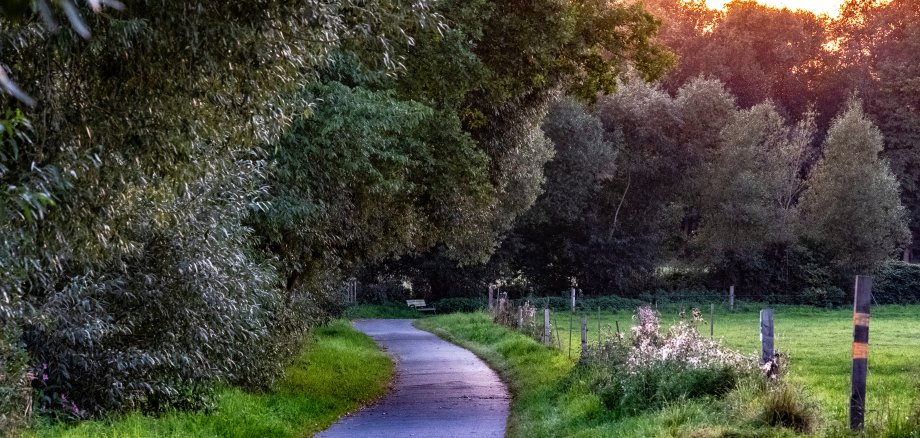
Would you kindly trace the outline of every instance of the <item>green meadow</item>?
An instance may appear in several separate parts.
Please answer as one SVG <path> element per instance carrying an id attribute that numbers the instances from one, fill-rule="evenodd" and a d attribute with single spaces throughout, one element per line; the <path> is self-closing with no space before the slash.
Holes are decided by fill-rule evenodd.
<path id="1" fill-rule="evenodd" d="M 845 428 L 849 390 L 850 354 L 852 331 L 852 312 L 848 310 L 828 310 L 805 307 L 775 307 L 776 349 L 789 357 L 788 386 L 796 392 L 787 400 L 770 401 L 756 385 L 744 385 L 722 398 L 702 398 L 679 400 L 663 408 L 625 417 L 610 413 L 586 382 L 591 380 L 576 367 L 580 340 L 580 313 L 572 319 L 573 351 L 569 357 L 569 313 L 558 312 L 553 317 L 555 342 L 552 347 L 543 346 L 527 336 L 492 323 L 485 313 L 445 315 L 418 321 L 417 325 L 472 350 L 497 370 L 508 383 L 514 396 L 509 423 L 509 436 L 718 437 L 775 437 L 800 436 L 794 430 L 774 426 L 764 419 L 764 413 L 784 404 L 810 406 L 816 417 L 816 436 L 915 437 L 919 436 L 920 327 L 920 306 L 881 306 L 873 309 L 870 336 L 867 429 L 862 435 L 851 435 Z M 757 306 L 747 306 L 735 312 L 716 311 L 714 336 L 741 352 L 752 355 L 759 354 L 759 312 Z M 600 334 L 602 338 L 615 332 L 617 323 L 624 332 L 631 326 L 632 315 L 628 312 L 600 313 Z M 598 315 L 589 315 L 589 342 L 597 343 Z M 678 309 L 672 312 L 662 311 L 662 329 L 678 319 Z M 707 308 L 706 322 L 698 328 L 708 335 L 710 315 Z"/>
<path id="2" fill-rule="evenodd" d="M 825 309 L 803 306 L 775 306 L 774 310 L 775 350 L 786 355 L 789 361 L 789 378 L 800 384 L 823 405 L 828 413 L 837 416 L 846 415 L 850 388 L 850 358 L 853 332 L 852 309 Z M 867 385 L 867 402 L 870 412 L 912 408 L 920 393 L 920 306 L 876 306 L 872 311 L 870 326 L 869 375 Z M 747 304 L 732 312 L 724 308 L 717 308 L 713 319 L 709 306 L 702 309 L 705 322 L 698 327 L 703 334 L 710 334 L 710 322 L 714 319 L 713 335 L 726 345 L 746 354 L 759 355 L 761 348 L 759 334 L 759 306 Z M 568 357 L 569 347 L 569 321 L 572 320 L 572 356 L 577 358 L 580 347 L 580 312 L 570 319 L 570 312 L 553 312 L 554 333 L 559 332 L 557 347 Z M 632 314 L 628 312 L 600 313 L 600 333 L 602 337 L 614 334 L 618 321 L 621 331 L 627 331 L 632 323 Z M 588 313 L 589 342 L 596 344 L 598 332 L 598 313 Z M 678 319 L 680 308 L 661 309 L 663 329 Z"/>

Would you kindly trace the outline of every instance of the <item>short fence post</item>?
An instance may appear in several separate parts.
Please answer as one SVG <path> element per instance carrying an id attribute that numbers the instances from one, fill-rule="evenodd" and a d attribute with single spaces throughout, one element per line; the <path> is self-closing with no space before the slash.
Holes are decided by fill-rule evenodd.
<path id="1" fill-rule="evenodd" d="M 711 309 L 710 330 L 710 336 L 711 340 L 714 339 L 714 331 L 715 313 L 714 315 L 715 305 L 711 303 Z"/>
<path id="2" fill-rule="evenodd" d="M 598 320 L 597 324 L 598 328 L 598 336 L 597 334 L 598 340 L 598 347 L 600 348 L 602 341 L 602 336 L 601 315 L 601 309 L 599 305 L 598 310 Z"/>
<path id="3" fill-rule="evenodd" d="M 551 334 L 550 311 L 547 307 L 544 311 L 544 324 L 543 343 L 550 346 L 552 337 Z"/>
<path id="4" fill-rule="evenodd" d="M 488 310 L 491 314 L 493 311 L 493 307 L 494 287 L 493 285 L 489 285 L 488 290 Z"/>
<path id="5" fill-rule="evenodd" d="M 571 288 L 571 308 L 573 312 L 574 312 L 576 305 L 576 290 L 573 286 L 573 288 Z"/>
<path id="6" fill-rule="evenodd" d="M 573 328 L 574 306 L 573 309 L 570 313 L 569 323 L 570 322 L 569 329 L 569 333 L 568 354 L 570 360 L 571 358 L 572 354 L 572 346 Z M 574 297 L 574 293 L 573 291 L 573 295 Z"/>
<path id="7" fill-rule="evenodd" d="M 524 326 L 523 310 L 523 306 L 519 306 L 518 309 L 518 327 L 521 328 Z"/>
<path id="8" fill-rule="evenodd" d="M 774 355 L 774 330 L 773 309 L 763 309 L 760 313 L 760 334 L 762 346 L 762 364 L 765 364 L 772 360 Z"/>
<path id="9" fill-rule="evenodd" d="M 620 334 L 620 330 L 618 322 L 618 321 L 619 320 L 615 321 L 616 328 L 616 332 L 619 337 Z"/>
<path id="10" fill-rule="evenodd" d="M 865 413 L 866 383 L 867 374 L 870 308 L 873 278 L 866 276 L 857 276 L 855 285 L 854 300 L 854 332 L 852 354 L 851 390 L 850 401 L 850 428 L 854 431 L 863 430 L 865 424 L 864 417 Z"/>
<path id="11" fill-rule="evenodd" d="M 583 314 L 581 322 L 581 357 L 585 356 L 587 349 L 588 337 L 587 316 Z"/>
<path id="12" fill-rule="evenodd" d="M 729 294 L 729 307 L 731 311 L 734 311 L 735 307 L 735 286 L 731 284 Z"/>

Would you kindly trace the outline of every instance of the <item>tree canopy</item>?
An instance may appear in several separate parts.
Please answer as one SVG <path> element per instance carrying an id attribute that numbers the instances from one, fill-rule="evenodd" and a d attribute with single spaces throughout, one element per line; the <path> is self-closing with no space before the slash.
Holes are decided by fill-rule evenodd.
<path id="1" fill-rule="evenodd" d="M 310 327 L 337 314 L 341 282 L 370 262 L 435 249 L 464 263 L 486 260 L 504 234 L 540 195 L 544 168 L 555 152 L 540 127 L 549 108 L 566 92 L 589 98 L 612 90 L 620 73 L 629 69 L 654 79 L 671 63 L 668 53 L 652 39 L 658 21 L 640 7 L 597 1 L 562 2 L 375 0 L 369 2 L 260 0 L 256 2 L 133 2 L 123 9 L 96 13 L 68 1 L 12 11 L 4 3 L 0 45 L 9 78 L 35 101 L 33 107 L 12 95 L 5 98 L 0 163 L 0 290 L 5 342 L 27 353 L 30 365 L 46 364 L 49 376 L 39 408 L 77 417 L 133 408 L 152 410 L 200 406 L 216 383 L 230 383 L 252 388 L 269 386 Z M 28 368 L 18 368 L 0 385 L 16 386 Z M 51 30 L 49 16 L 71 25 Z"/>

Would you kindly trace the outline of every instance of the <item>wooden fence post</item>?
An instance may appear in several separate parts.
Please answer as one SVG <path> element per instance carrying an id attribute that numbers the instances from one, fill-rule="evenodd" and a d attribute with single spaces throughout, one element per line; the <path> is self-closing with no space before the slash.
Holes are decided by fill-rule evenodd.
<path id="1" fill-rule="evenodd" d="M 584 357 L 586 353 L 587 349 L 588 337 L 587 316 L 583 314 L 581 322 L 581 356 Z"/>
<path id="2" fill-rule="evenodd" d="M 549 308 L 544 308 L 544 324 L 543 343 L 550 346 L 552 337 L 551 334 L 550 311 Z"/>
<path id="3" fill-rule="evenodd" d="M 573 286 L 573 288 L 571 288 L 571 310 L 574 312 L 576 305 L 576 290 Z"/>
<path id="4" fill-rule="evenodd" d="M 599 306 L 598 306 L 598 320 L 597 324 L 598 328 L 598 348 L 600 348 L 602 341 L 601 311 L 601 307 Z"/>
<path id="5" fill-rule="evenodd" d="M 773 309 L 763 309 L 760 313 L 760 333 L 762 348 L 762 364 L 765 364 L 773 359 L 774 353 L 774 328 Z"/>
<path id="6" fill-rule="evenodd" d="M 850 426 L 853 431 L 863 430 L 865 423 L 866 380 L 867 376 L 870 308 L 873 278 L 866 276 L 857 276 L 855 285 L 854 298 L 854 332 L 852 354 L 851 390 L 850 401 Z"/>
<path id="7" fill-rule="evenodd" d="M 571 358 L 572 354 L 572 346 L 573 328 L 574 306 L 571 312 L 570 311 L 569 326 L 569 333 L 568 354 L 570 360 Z M 574 291 L 573 293 L 573 298 L 574 296 Z"/>
<path id="8" fill-rule="evenodd" d="M 488 310 L 491 314 L 493 311 L 493 303 L 494 287 L 493 285 L 489 285 L 488 290 Z"/>
<path id="9" fill-rule="evenodd" d="M 710 330 L 710 337 L 712 341 L 714 338 L 714 327 L 715 317 L 714 313 L 715 305 L 711 303 L 711 309 Z"/>
<path id="10" fill-rule="evenodd" d="M 735 307 L 735 286 L 731 284 L 729 294 L 729 307 L 731 311 L 734 311 Z"/>
<path id="11" fill-rule="evenodd" d="M 524 321 L 523 306 L 519 306 L 518 309 L 518 327 L 521 328 L 524 326 Z"/>

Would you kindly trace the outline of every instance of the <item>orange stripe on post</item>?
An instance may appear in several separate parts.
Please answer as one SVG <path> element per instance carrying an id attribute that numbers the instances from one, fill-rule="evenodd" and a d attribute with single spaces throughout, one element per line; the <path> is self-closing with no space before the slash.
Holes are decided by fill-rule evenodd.
<path id="1" fill-rule="evenodd" d="M 853 344 L 852 359 L 868 359 L 868 344 L 855 342 Z"/>

